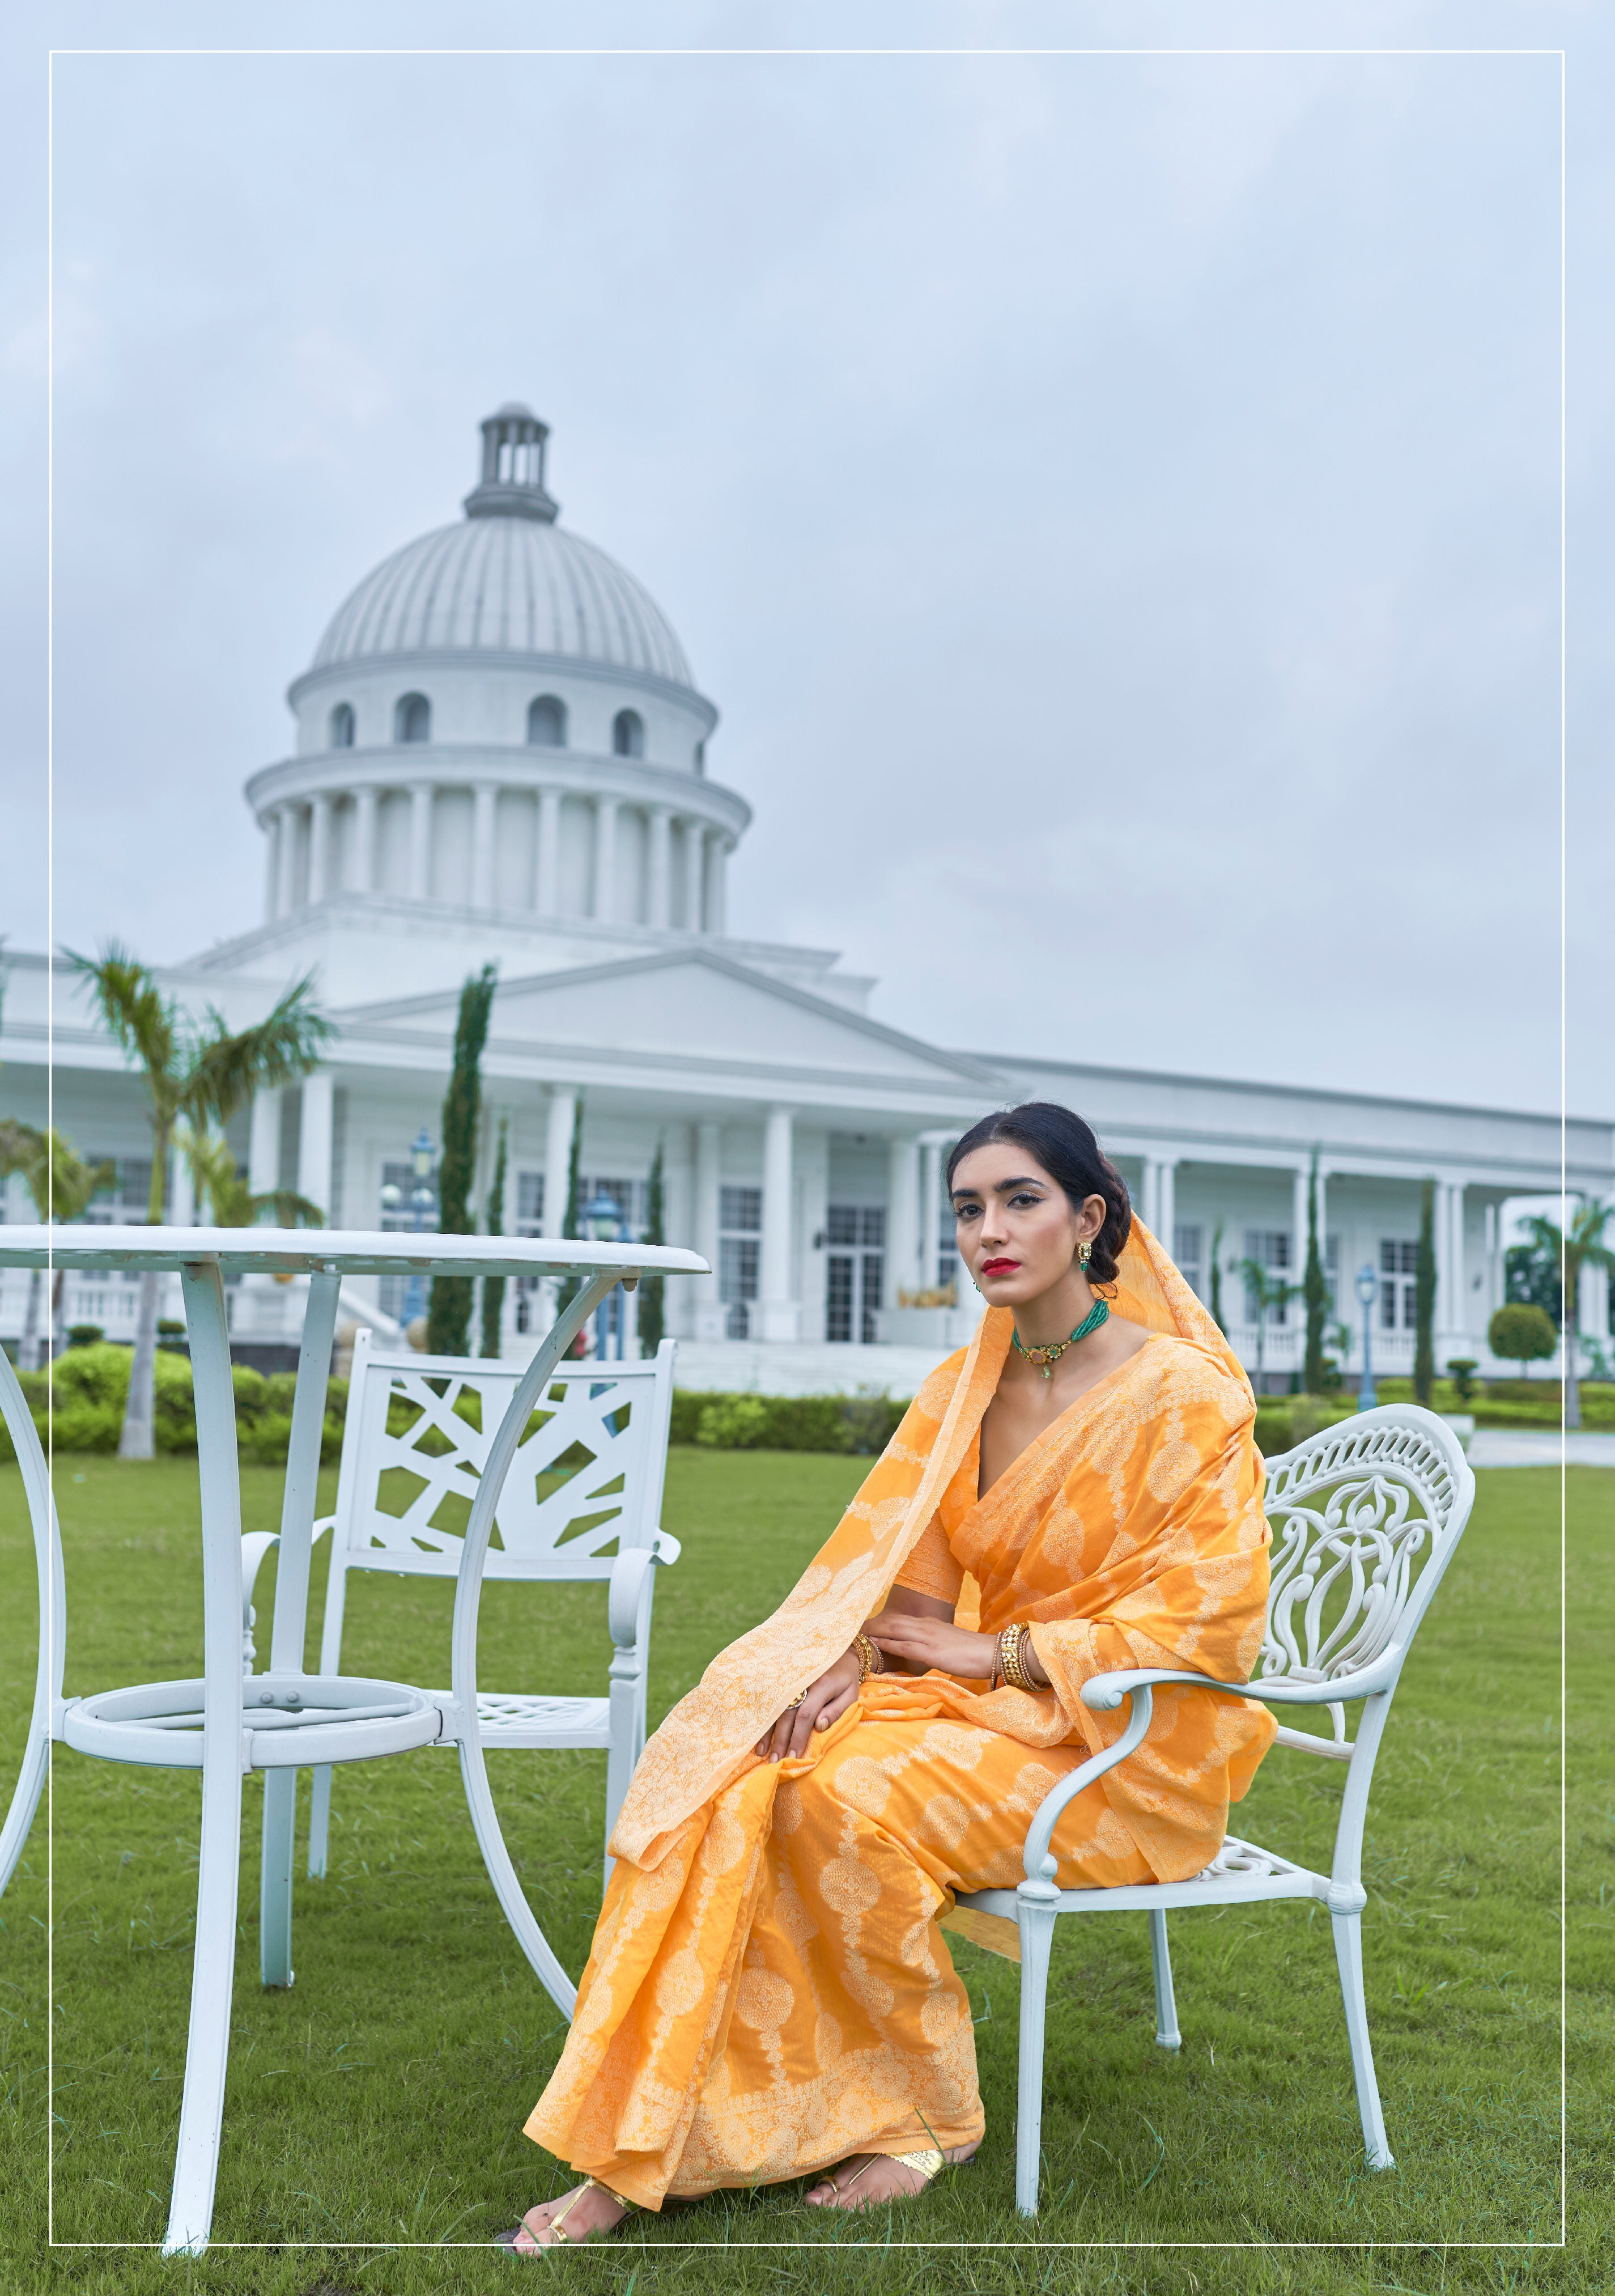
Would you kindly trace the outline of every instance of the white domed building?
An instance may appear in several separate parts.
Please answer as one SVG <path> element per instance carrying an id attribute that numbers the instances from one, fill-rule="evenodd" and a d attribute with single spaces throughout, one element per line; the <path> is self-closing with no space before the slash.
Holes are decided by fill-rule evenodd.
<path id="1" fill-rule="evenodd" d="M 726 876 L 751 816 L 747 801 L 709 771 L 718 720 L 660 606 L 604 550 L 564 529 L 546 481 L 547 427 L 522 405 L 505 405 L 481 424 L 480 475 L 458 519 L 393 552 L 343 602 L 288 696 L 296 726 L 291 753 L 251 773 L 245 790 L 266 855 L 263 922 L 163 974 L 165 988 L 194 1011 L 211 999 L 242 1026 L 307 972 L 339 1030 L 328 1062 L 297 1091 L 261 1095 L 234 1141 L 257 1189 L 294 1185 L 342 1226 L 408 1224 L 389 1204 L 415 1185 L 411 1144 L 437 1137 L 463 982 L 491 960 L 499 972 L 484 1064 L 484 1185 L 502 1125 L 509 1144 L 506 1228 L 561 1234 L 575 1136 L 585 1191 L 642 1229 L 652 1159 L 663 1149 L 668 1239 L 694 1244 L 717 1273 L 669 1283 L 667 1308 L 685 1383 L 807 1389 L 874 1382 L 904 1392 L 975 1320 L 961 1300 L 939 1173 L 945 1146 L 987 1109 L 1028 1096 L 1060 1099 L 1086 1114 L 1127 1177 L 1141 1212 L 1205 1294 L 1213 1246 L 1297 1281 L 1305 1250 L 1308 1168 L 1319 1155 L 1319 1230 L 1340 1317 L 1357 1327 L 1356 1271 L 1373 1268 L 1376 1368 L 1411 1364 L 1414 1248 L 1424 1180 L 1437 1186 L 1438 1357 L 1486 1357 L 1485 1324 L 1502 1297 L 1506 1200 L 1561 1188 L 1558 1122 L 1518 1113 L 939 1049 L 882 1026 L 866 1012 L 871 982 L 841 972 L 832 953 L 732 939 L 726 928 Z M 54 990 L 53 1122 L 119 1180 L 91 1216 L 143 1218 L 150 1155 L 141 1087 L 60 976 Z M 53 957 L 4 952 L 0 1110 L 45 1123 Z M 247 1359 L 283 1361 L 296 1341 L 297 1292 L 259 1283 L 234 1294 L 233 1335 Z M 1568 1128 L 1569 1185 L 1601 1197 L 1612 1189 L 1611 1125 Z M 134 1286 L 78 1285 L 67 1317 L 132 1330 Z M 1287 1384 L 1303 1335 L 1292 1308 L 1260 1332 L 1267 1383 Z M 529 1346 L 547 1311 L 543 1293 L 511 1290 L 504 1344 Z M 1243 1284 L 1224 1275 L 1230 1335 L 1254 1365 L 1258 1338 Z M 408 1305 L 398 1288 L 356 1285 L 351 1308 L 390 1324 Z M 27 1279 L 0 1280 L 0 1334 L 11 1344 L 22 1327 Z M 1608 1333 L 1607 1286 L 1583 1279 L 1583 1324 Z M 190 1217 L 184 1172 L 176 1160 L 170 1217 Z M 0 1199 L 9 1219 L 30 1216 L 15 1176 Z"/>

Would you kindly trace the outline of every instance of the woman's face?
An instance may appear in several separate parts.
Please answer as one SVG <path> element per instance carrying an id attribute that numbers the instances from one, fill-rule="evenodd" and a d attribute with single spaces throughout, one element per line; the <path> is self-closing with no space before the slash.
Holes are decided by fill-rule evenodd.
<path id="1" fill-rule="evenodd" d="M 1094 1242 L 1107 1212 L 1104 1198 L 1096 1193 L 1086 1199 L 1080 1212 L 1027 1148 L 1002 1141 L 973 1150 L 958 1166 L 952 1180 L 959 1250 L 982 1295 L 993 1305 L 1012 1306 L 1037 1299 L 1073 1274 L 1078 1243 Z"/>

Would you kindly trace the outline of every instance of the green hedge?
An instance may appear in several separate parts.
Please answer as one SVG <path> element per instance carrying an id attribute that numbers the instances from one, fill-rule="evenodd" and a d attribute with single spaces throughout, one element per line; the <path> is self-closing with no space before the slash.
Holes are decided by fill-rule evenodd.
<path id="1" fill-rule="evenodd" d="M 127 1346 L 102 1343 L 68 1349 L 46 1373 L 20 1374 L 19 1379 L 43 1442 L 53 1439 L 56 1452 L 116 1454 L 122 1424 L 133 1351 Z M 242 1457 L 265 1465 L 285 1463 L 296 1376 L 289 1372 L 268 1376 L 240 1365 L 233 1369 L 238 1445 Z M 160 1453 L 195 1452 L 197 1433 L 189 1356 L 160 1349 L 154 1362 L 154 1444 Z M 321 1456 L 331 1462 L 340 1452 L 348 1392 L 347 1382 L 330 1382 Z M 15 1457 L 9 1433 L 0 1425 L 0 1460 Z M 49 1427 L 48 1401 L 54 1396 L 53 1429 Z"/>
<path id="2" fill-rule="evenodd" d="M 709 1447 L 833 1453 L 874 1456 L 883 1450 L 908 1407 L 907 1401 L 879 1397 L 818 1395 L 786 1397 L 678 1390 L 673 1398 L 670 1439 L 675 1444 L 699 1444 Z"/>

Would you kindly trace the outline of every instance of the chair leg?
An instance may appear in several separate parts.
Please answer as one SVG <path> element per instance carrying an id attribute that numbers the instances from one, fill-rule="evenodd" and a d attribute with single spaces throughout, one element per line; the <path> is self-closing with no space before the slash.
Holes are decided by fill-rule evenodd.
<path id="1" fill-rule="evenodd" d="M 4 1825 L 0 1832 L 0 1897 L 4 1893 L 29 1836 L 47 1773 L 49 1761 L 49 1738 L 43 1731 L 35 1731 L 31 1734 Z"/>
<path id="2" fill-rule="evenodd" d="M 1374 2070 L 1367 2021 L 1363 1970 L 1360 1915 L 1332 1915 L 1332 1920 L 1357 2096 L 1368 2165 L 1378 2171 L 1396 2166 L 1388 2144 Z"/>
<path id="3" fill-rule="evenodd" d="M 260 1873 L 260 1980 L 267 1988 L 290 1988 L 294 1980 L 291 1962 L 292 1872 L 298 1771 L 276 1767 L 266 1771 Z"/>
<path id="4" fill-rule="evenodd" d="M 312 1773 L 312 1790 L 307 1874 L 309 1878 L 324 1878 L 326 1874 L 331 1796 L 332 1766 L 315 1767 Z"/>
<path id="5" fill-rule="evenodd" d="M 1157 1909 L 1149 1914 L 1155 1996 L 1157 2045 L 1176 2052 L 1182 2044 L 1177 2023 L 1165 1911 Z"/>
<path id="6" fill-rule="evenodd" d="M 1057 1906 L 1021 1896 L 1018 1897 L 1017 1914 L 1021 1954 L 1016 2162 L 1016 2205 L 1022 2216 L 1036 2217 L 1038 2206 L 1042 2101 L 1047 1980 Z"/>

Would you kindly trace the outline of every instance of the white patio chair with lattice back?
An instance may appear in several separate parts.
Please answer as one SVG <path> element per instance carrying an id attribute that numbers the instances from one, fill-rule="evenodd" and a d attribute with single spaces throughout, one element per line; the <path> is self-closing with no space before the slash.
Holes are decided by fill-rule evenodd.
<path id="1" fill-rule="evenodd" d="M 553 1374 L 525 1431 L 499 1502 L 484 1575 L 488 1581 L 604 1584 L 613 1652 L 603 1696 L 480 1690 L 477 1710 L 483 1751 L 599 1748 L 607 1753 L 605 1837 L 607 1841 L 646 1736 L 647 1660 L 655 1567 L 676 1561 L 680 1545 L 659 1525 L 670 1418 L 676 1342 L 666 1340 L 651 1360 L 568 1364 Z M 348 1578 L 355 1571 L 457 1578 L 464 1523 L 490 1440 L 525 1365 L 379 1349 L 364 1330 L 356 1338 L 335 1511 L 314 1528 L 332 1537 L 322 1638 L 321 1672 L 339 1670 Z M 321 1877 L 326 1868 L 332 1769 L 315 1768 L 307 1873 Z M 275 1538 L 258 1533 L 242 1543 L 249 1666 L 253 1575 Z M 465 1769 L 467 1791 L 480 1838 L 482 1772 Z M 399 1470 L 414 1486 L 406 1501 L 398 1496 Z M 566 1456 L 580 1448 L 586 1459 L 573 1471 Z"/>
<path id="2" fill-rule="evenodd" d="M 1050 1839 L 1062 1810 L 1090 1783 L 1131 1753 L 1149 1729 L 1153 1685 L 1204 1683 L 1194 1672 L 1137 1669 L 1094 1677 L 1083 1686 L 1083 1702 L 1097 1712 L 1132 1705 L 1126 1730 L 1109 1749 L 1069 1775 L 1044 1800 L 1025 1838 L 1025 1880 L 1016 1888 L 962 1895 L 961 1906 L 1018 1921 L 1021 1957 L 1016 2199 L 1022 2214 L 1037 2209 L 1046 1987 L 1054 1925 L 1062 1914 L 1149 1913 L 1159 2045 L 1179 2046 L 1166 1925 L 1167 1910 L 1301 1897 L 1327 1906 L 1332 1922 L 1357 2098 L 1369 2166 L 1392 2168 L 1368 2033 L 1362 1957 L 1362 1840 L 1373 1767 L 1403 1661 L 1465 1525 L 1474 1497 L 1474 1478 L 1451 1431 L 1431 1413 L 1408 1405 L 1363 1412 L 1268 1463 L 1265 1507 L 1273 1531 L 1267 1633 L 1252 1682 L 1211 1686 L 1278 1710 L 1327 1706 L 1333 1725 L 1330 1736 L 1280 1726 L 1277 1746 L 1347 1767 L 1331 1869 L 1325 1875 L 1232 1834 L 1202 1874 L 1184 1882 L 1082 1890 L 1059 1890 Z M 1364 1701 L 1354 1742 L 1345 1737 L 1345 1703 Z"/>

